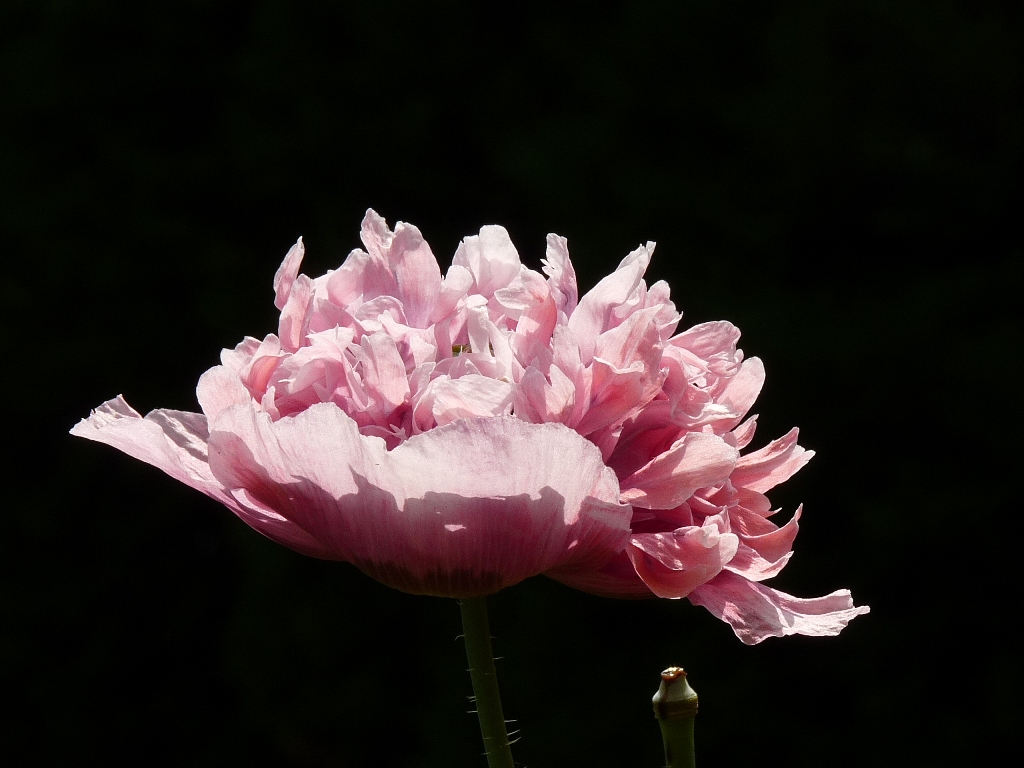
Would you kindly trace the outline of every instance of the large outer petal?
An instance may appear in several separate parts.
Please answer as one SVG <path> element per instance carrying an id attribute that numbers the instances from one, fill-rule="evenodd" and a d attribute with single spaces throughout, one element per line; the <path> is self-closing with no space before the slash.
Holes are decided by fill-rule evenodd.
<path id="1" fill-rule="evenodd" d="M 73 435 L 109 445 L 135 458 L 158 468 L 177 480 L 221 502 L 252 527 L 272 539 L 304 554 L 322 558 L 331 558 L 331 552 L 302 529 L 282 517 L 229 493 L 211 473 L 207 459 L 208 442 L 207 419 L 202 414 L 165 410 L 152 411 L 144 419 L 119 396 L 104 403 L 69 431 Z"/>
<path id="2" fill-rule="evenodd" d="M 651 589 L 639 576 L 625 549 L 613 557 L 608 563 L 597 569 L 575 567 L 571 564 L 548 571 L 545 575 L 571 588 L 599 596 L 620 599 L 647 599 L 655 597 Z"/>
<path id="3" fill-rule="evenodd" d="M 244 405 L 228 409 L 215 421 L 210 440 L 210 465 L 215 476 L 228 488 L 243 489 L 251 498 L 297 524 L 337 555 L 384 583 L 407 592 L 462 597 L 487 594 L 553 568 L 568 564 L 597 569 L 625 546 L 632 509 L 618 502 L 618 484 L 613 472 L 603 465 L 597 448 L 561 424 L 531 424 L 509 417 L 466 419 L 414 436 L 388 453 L 381 440 L 360 435 L 354 422 L 334 404 L 319 404 L 294 417 L 275 422 Z"/>
<path id="4" fill-rule="evenodd" d="M 839 590 L 819 598 L 801 599 L 748 580 L 725 570 L 711 581 L 693 590 L 687 598 L 693 603 L 705 607 L 714 615 L 730 624 L 739 639 L 750 646 L 772 636 L 779 637 L 794 634 L 817 636 L 835 636 L 855 617 L 869 612 L 868 606 L 854 607 L 849 590 Z"/>

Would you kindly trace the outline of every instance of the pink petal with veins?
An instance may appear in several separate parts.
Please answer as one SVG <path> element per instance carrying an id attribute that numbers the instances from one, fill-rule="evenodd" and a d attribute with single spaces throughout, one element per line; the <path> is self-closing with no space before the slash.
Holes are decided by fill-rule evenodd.
<path id="1" fill-rule="evenodd" d="M 849 590 L 839 590 L 820 598 L 801 599 L 745 579 L 733 573 L 723 572 L 713 581 L 694 590 L 688 597 L 691 602 L 706 608 L 714 615 L 730 624 L 741 641 L 749 645 L 756 644 L 767 638 L 798 634 L 814 636 L 835 636 L 855 617 L 869 612 L 868 606 L 854 607 Z"/>
<path id="2" fill-rule="evenodd" d="M 808 451 L 797 445 L 799 430 L 794 427 L 789 433 L 765 447 L 741 457 L 731 478 L 734 485 L 763 493 L 788 479 L 807 463 L 814 455 L 814 451 Z"/>
<path id="3" fill-rule="evenodd" d="M 96 408 L 89 417 L 79 422 L 71 431 L 73 435 L 109 445 L 164 472 L 173 478 L 224 504 L 250 526 L 277 542 L 304 554 L 330 559 L 332 552 L 294 523 L 276 514 L 271 515 L 240 502 L 215 478 L 209 466 L 207 420 L 203 415 L 169 410 L 155 410 L 143 418 L 119 396 Z"/>
<path id="4" fill-rule="evenodd" d="M 473 275 L 476 293 L 490 298 L 496 291 L 509 285 L 519 272 L 521 267 L 519 256 L 505 228 L 497 225 L 489 225 L 481 228 L 479 235 L 467 237 L 461 243 L 453 259 L 453 266 L 462 266 Z"/>
<path id="5" fill-rule="evenodd" d="M 275 292 L 275 305 L 279 310 L 284 308 L 304 256 L 304 248 L 301 236 L 294 246 L 290 249 L 274 277 L 273 284 Z"/>
<path id="6" fill-rule="evenodd" d="M 210 467 L 224 488 L 243 489 L 252 499 L 302 528 L 323 546 L 388 585 L 414 593 L 464 597 L 488 593 L 555 567 L 593 568 L 605 564 L 623 545 L 628 531 L 629 507 L 617 503 L 617 483 L 592 445 L 562 425 L 533 425 L 505 417 L 462 420 L 410 438 L 389 453 L 380 440 L 363 437 L 342 410 L 322 403 L 293 418 L 276 422 L 246 407 L 235 407 L 219 417 L 210 438 Z M 559 469 L 565 460 L 573 464 L 572 474 Z"/>
<path id="7" fill-rule="evenodd" d="M 737 552 L 738 540 L 734 534 L 720 532 L 716 524 L 705 524 L 663 533 L 632 535 L 627 552 L 639 576 L 657 597 L 681 598 L 718 575 Z"/>
<path id="8" fill-rule="evenodd" d="M 703 433 L 687 433 L 667 450 L 622 480 L 622 499 L 628 503 L 646 508 L 669 509 L 677 506 L 688 499 L 698 488 L 714 485 L 728 477 L 736 462 L 737 453 L 734 448 L 717 436 Z"/>

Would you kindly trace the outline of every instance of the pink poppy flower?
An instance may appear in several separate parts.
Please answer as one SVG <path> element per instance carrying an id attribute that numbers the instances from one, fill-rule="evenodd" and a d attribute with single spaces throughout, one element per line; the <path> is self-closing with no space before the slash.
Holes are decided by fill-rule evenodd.
<path id="1" fill-rule="evenodd" d="M 813 456 L 797 444 L 797 429 L 757 451 L 743 453 L 753 438 L 757 416 L 744 420 L 764 381 L 763 366 L 736 348 L 739 331 L 728 322 L 705 323 L 675 334 L 679 317 L 664 281 L 647 286 L 643 278 L 655 244 L 641 245 L 581 299 L 564 238 L 549 234 L 542 275 L 523 266 L 505 228 L 488 225 L 462 242 L 445 277 L 417 228 L 400 222 L 393 232 L 372 209 L 361 224 L 365 250 L 354 250 L 338 269 L 315 279 L 299 274 L 302 240 L 288 252 L 273 281 L 280 318 L 278 333 L 244 340 L 201 377 L 196 391 L 202 414 L 157 409 L 143 418 L 120 397 L 103 404 L 71 430 L 72 434 L 112 445 L 214 498 L 262 534 L 306 555 L 349 562 L 388 586 L 414 593 L 460 597 L 487 595 L 539 573 L 586 592 L 621 598 L 686 598 L 729 623 L 745 644 L 787 634 L 834 635 L 867 607 L 854 607 L 848 590 L 813 599 L 797 598 L 762 585 L 789 561 L 801 511 L 777 527 L 765 492 L 789 478 Z"/>

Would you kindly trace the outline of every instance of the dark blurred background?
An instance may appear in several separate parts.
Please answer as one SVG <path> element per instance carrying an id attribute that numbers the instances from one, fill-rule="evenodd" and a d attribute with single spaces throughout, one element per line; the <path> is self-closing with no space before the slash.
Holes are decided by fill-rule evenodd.
<path id="1" fill-rule="evenodd" d="M 838 2 L 633 2 L 600 13 L 594 3 L 206 2 L 0 1 L 0 216 L 8 436 L 0 562 L 0 685 L 9 712 L 0 723 L 0 752 L 6 765 L 80 765 L 88 755 L 107 765 L 483 766 L 455 601 L 396 594 L 345 565 L 308 560 L 261 538 L 212 501 L 118 452 L 67 436 L 68 428 L 119 391 L 137 408 L 196 409 L 194 383 L 224 347 L 277 329 L 270 281 L 288 247 L 303 234 L 310 276 L 336 266 L 354 246 L 365 208 L 418 225 L 445 263 L 462 237 L 491 222 L 506 225 L 527 264 L 538 268 L 547 231 L 565 235 L 585 289 L 642 240 L 659 242 L 648 280 L 667 279 L 687 324 L 727 318 L 744 330 L 743 349 L 767 363 L 757 447 L 796 424 L 818 458 L 771 497 L 786 513 L 807 504 L 794 562 L 771 585 L 807 597 L 846 587 L 873 610 L 836 638 L 783 638 L 746 648 L 710 614 L 683 601 L 602 601 L 538 577 L 495 596 L 490 603 L 506 712 L 523 729 L 514 754 L 523 766 L 659 766 L 664 758 L 649 702 L 663 666 L 685 665 L 701 698 L 697 743 L 700 766 L 980 765 L 1010 743 L 1021 720 L 1018 562 L 1019 300 L 1021 283 L 1022 7 L 1019 3 L 873 0 Z"/>

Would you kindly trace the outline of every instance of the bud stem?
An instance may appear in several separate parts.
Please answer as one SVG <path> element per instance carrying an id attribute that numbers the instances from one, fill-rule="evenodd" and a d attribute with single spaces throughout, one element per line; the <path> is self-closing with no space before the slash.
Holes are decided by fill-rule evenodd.
<path id="1" fill-rule="evenodd" d="M 459 600 L 464 632 L 464 637 L 478 716 L 489 768 L 514 768 L 497 682 L 485 598 L 479 597 Z"/>
<path id="2" fill-rule="evenodd" d="M 655 713 L 661 728 L 665 751 L 667 768 L 695 768 L 694 740 L 694 722 L 698 703 L 697 694 L 688 684 L 685 671 L 678 667 L 670 667 L 661 673 L 661 684 L 652 701 Z"/>

